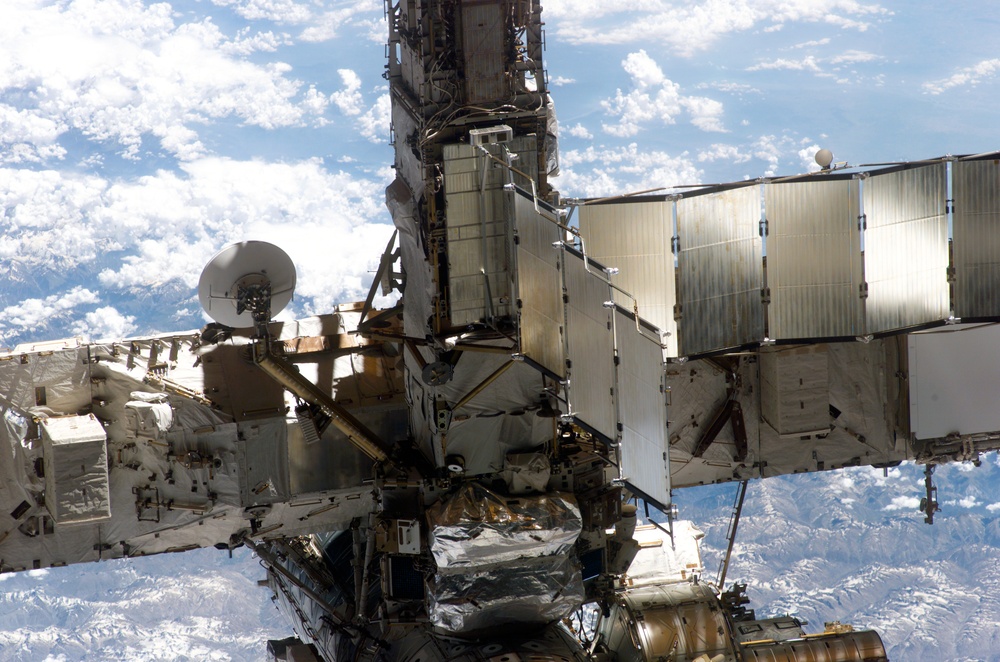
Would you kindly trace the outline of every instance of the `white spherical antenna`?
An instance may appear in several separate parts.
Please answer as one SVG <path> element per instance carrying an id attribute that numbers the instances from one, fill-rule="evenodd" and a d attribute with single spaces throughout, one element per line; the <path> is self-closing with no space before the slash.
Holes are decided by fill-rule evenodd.
<path id="1" fill-rule="evenodd" d="M 833 160 L 833 153 L 828 149 L 823 148 L 817 151 L 814 158 L 816 162 L 821 168 L 825 169 L 829 168 Z"/>
<path id="2" fill-rule="evenodd" d="M 255 321 L 254 314 L 268 318 L 280 312 L 292 299 L 296 282 L 296 274 L 293 262 L 283 250 L 272 244 L 261 241 L 245 241 L 228 246 L 213 257 L 205 267 L 200 277 L 198 289 L 199 299 L 203 308 L 212 319 L 223 325 L 235 328 L 247 328 L 255 326 L 259 320 Z"/>

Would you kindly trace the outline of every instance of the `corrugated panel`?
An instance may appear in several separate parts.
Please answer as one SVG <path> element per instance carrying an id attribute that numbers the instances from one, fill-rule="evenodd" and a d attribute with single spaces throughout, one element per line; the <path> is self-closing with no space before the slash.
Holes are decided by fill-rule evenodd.
<path id="1" fill-rule="evenodd" d="M 476 156 L 469 158 L 462 158 L 445 162 L 445 189 L 450 194 L 455 194 L 463 192 L 478 192 L 484 188 L 493 189 L 502 187 L 508 180 L 508 171 L 503 165 L 491 160 L 485 155 L 481 153 Z M 485 179 L 483 175 L 484 167 L 486 171 Z"/>
<path id="2" fill-rule="evenodd" d="M 487 188 L 496 188 L 511 182 L 527 190 L 531 190 L 531 180 L 537 180 L 537 139 L 533 136 L 518 136 L 509 141 L 476 146 L 460 143 L 448 144 L 444 146 L 444 180 L 445 190 L 450 193 L 481 190 L 484 183 Z M 513 170 L 505 166 L 509 158 L 513 162 Z M 488 171 L 484 182 L 482 175 L 484 167 Z M 497 158 L 492 158 L 484 153 L 484 149 Z"/>
<path id="3" fill-rule="evenodd" d="M 610 440 L 614 440 L 616 419 L 612 394 L 614 383 L 614 344 L 611 329 L 610 309 L 603 305 L 611 296 L 609 284 L 598 275 L 588 272 L 580 255 L 568 249 L 563 251 L 564 286 L 567 292 L 566 315 L 566 327 L 570 385 L 569 394 L 571 413 L 578 419 Z"/>
<path id="4" fill-rule="evenodd" d="M 768 224 L 767 251 L 767 286 L 770 291 L 770 303 L 767 308 L 768 336 L 774 339 L 812 339 L 863 335 L 863 308 L 859 287 L 862 281 L 860 240 L 858 182 L 852 179 L 772 184 L 765 185 L 765 207 Z"/>
<path id="5" fill-rule="evenodd" d="M 511 172 L 512 182 L 528 191 L 532 190 L 532 181 L 537 183 L 538 177 L 537 141 L 535 135 L 519 136 L 508 142 L 498 146 L 497 150 L 505 149 L 504 157 L 508 156 L 512 159 L 514 168 Z"/>
<path id="6" fill-rule="evenodd" d="M 1000 165 L 996 160 L 955 162 L 952 167 L 954 209 L 953 216 L 953 253 L 955 269 L 954 300 L 954 314 L 961 318 L 979 318 L 1000 317 Z"/>
<path id="7" fill-rule="evenodd" d="M 444 180 L 446 208 L 449 319 L 454 326 L 478 322 L 489 316 L 508 316 L 515 313 L 511 305 L 513 273 L 512 193 L 503 189 L 507 183 L 525 184 L 525 177 L 515 173 L 506 164 L 510 158 L 520 169 L 523 159 L 526 175 L 534 175 L 535 154 L 535 137 L 519 137 L 504 143 L 491 143 L 481 148 L 463 144 L 444 145 Z M 487 278 L 489 285 L 489 302 L 487 295 Z M 484 154 L 483 149 L 493 155 Z"/>
<path id="8" fill-rule="evenodd" d="M 533 200 L 520 192 L 514 193 L 515 224 L 518 240 L 516 249 L 517 265 L 518 297 L 520 301 L 520 319 L 521 353 L 563 378 L 565 373 L 564 339 L 563 335 L 564 313 L 562 299 L 562 277 L 560 273 L 560 252 L 552 245 L 559 240 L 559 228 L 536 211 Z"/>
<path id="9" fill-rule="evenodd" d="M 450 321 L 456 325 L 474 323 L 491 315 L 502 316 L 511 314 L 511 288 L 512 238 L 510 222 L 509 193 L 503 190 L 505 169 L 473 147 L 449 144 L 445 149 L 445 180 L 447 221 L 448 295 Z M 487 186 L 481 190 L 476 182 L 481 182 L 485 171 Z M 489 298 L 487 294 L 487 278 L 489 283 Z"/>
<path id="10" fill-rule="evenodd" d="M 618 402 L 622 425 L 621 458 L 622 475 L 627 485 L 654 501 L 662 509 L 670 504 L 670 474 L 666 438 L 667 425 L 662 352 L 660 344 L 637 329 L 634 317 L 616 310 L 616 337 L 619 359 L 617 386 Z"/>
<path id="11" fill-rule="evenodd" d="M 450 317 L 453 324 L 465 324 L 483 320 L 491 311 L 495 315 L 509 315 L 511 295 L 510 271 L 511 263 L 511 236 L 504 199 L 512 194 L 495 189 L 484 194 L 459 194 L 455 196 L 446 196 L 448 205 L 448 249 Z M 472 196 L 467 205 L 454 203 L 466 195 Z M 492 306 L 487 304 L 486 278 L 489 278 L 489 291 Z M 485 208 L 486 222 L 482 220 Z M 482 206 L 476 210 L 477 202 Z"/>
<path id="12" fill-rule="evenodd" d="M 901 329 L 946 319 L 949 315 L 949 291 L 947 271 L 949 265 L 947 221 L 945 215 L 946 165 L 942 163 L 884 174 L 873 175 L 863 183 L 864 210 L 866 217 L 864 268 L 868 289 L 866 305 L 866 331 L 870 334 Z"/>
<path id="13" fill-rule="evenodd" d="M 494 101 L 507 98 L 510 94 L 505 70 L 504 45 L 507 29 L 500 3 L 463 3 L 461 11 L 462 23 L 462 38 L 461 49 L 464 56 L 464 65 L 466 96 L 466 102 L 471 104 Z"/>
<path id="14" fill-rule="evenodd" d="M 581 232 L 585 238 L 587 254 L 605 265 L 618 268 L 621 272 L 612 279 L 615 284 L 635 296 L 640 316 L 667 334 L 665 341 L 668 356 L 677 356 L 677 334 L 674 316 L 675 292 L 674 261 L 671 249 L 672 225 L 672 201 L 656 201 L 593 205 L 582 206 L 578 209 Z M 629 309 L 633 304 L 616 292 L 616 302 Z"/>
<path id="15" fill-rule="evenodd" d="M 677 203 L 677 219 L 680 244 L 677 295 L 680 308 L 678 322 L 679 351 L 681 355 L 693 355 L 760 341 L 764 334 L 762 295 L 762 243 L 759 233 L 760 211 L 760 186 L 748 186 L 735 189 L 681 199 Z"/>

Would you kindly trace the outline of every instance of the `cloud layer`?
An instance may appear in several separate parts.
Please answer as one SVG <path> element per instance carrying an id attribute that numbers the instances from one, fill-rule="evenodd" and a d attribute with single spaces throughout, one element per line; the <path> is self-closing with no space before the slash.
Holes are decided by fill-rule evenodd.
<path id="1" fill-rule="evenodd" d="M 867 3 L 856 0 L 829 0 L 823 3 L 812 0 L 698 0 L 694 2 L 680 2 L 676 0 L 639 0 L 625 4 L 607 2 L 603 0 L 550 0 L 545 4 L 546 18 L 555 18 L 558 22 L 557 35 L 568 42 L 576 44 L 624 44 L 645 42 L 660 45 L 679 55 L 689 57 L 714 45 L 727 35 L 754 30 L 776 31 L 795 23 L 818 23 L 846 30 L 866 31 L 874 24 L 889 15 L 889 11 L 877 3 Z"/>
<path id="2" fill-rule="evenodd" d="M 11 336 L 42 331 L 71 312 L 85 319 L 92 312 L 91 327 L 123 330 L 140 328 L 129 316 L 105 305 L 110 297 L 130 296 L 140 299 L 154 292 L 188 293 L 163 302 L 175 306 L 190 298 L 205 262 L 226 244 L 247 239 L 263 239 L 281 246 L 297 264 L 299 284 L 295 313 L 308 314 L 330 310 L 335 302 L 360 298 L 366 294 L 371 270 L 391 232 L 380 198 L 389 177 L 387 171 L 363 180 L 342 172 L 328 172 L 317 159 L 287 165 L 211 157 L 186 162 L 179 172 L 166 171 L 127 182 L 48 171 L 0 169 L 0 262 L 10 274 L 20 274 L 24 292 L 64 278 L 88 282 L 9 305 L 0 319 L 0 335 Z M 197 314 L 197 304 L 191 301 L 189 313 Z"/>
<path id="3" fill-rule="evenodd" d="M 300 288 L 291 313 L 308 314 L 330 310 L 336 301 L 363 297 L 391 228 L 380 200 L 391 172 L 359 163 L 345 170 L 325 163 L 357 161 L 321 148 L 304 157 L 247 158 L 248 147 L 268 134 L 287 136 L 287 146 L 302 154 L 294 133 L 339 124 L 345 141 L 355 134 L 384 145 L 389 134 L 385 94 L 366 86 L 364 77 L 349 66 L 338 69 L 340 88 L 319 80 L 303 80 L 285 55 L 295 58 L 296 44 L 332 40 L 348 25 L 368 35 L 383 6 L 376 0 L 336 3 L 289 0 L 213 0 L 217 17 L 186 1 L 151 3 L 134 0 L 80 0 L 70 3 L 12 0 L 0 6 L 0 262 L 9 278 L 0 296 L 0 344 L 10 344 L 31 335 L 59 333 L 102 337 L 154 330 L 149 325 L 199 324 L 202 318 L 192 293 L 204 263 L 228 242 L 257 237 L 281 245 L 298 264 Z M 129 165 L 108 170 L 109 161 Z"/>
<path id="4" fill-rule="evenodd" d="M 681 113 L 687 113 L 693 125 L 704 131 L 715 132 L 726 132 L 722 122 L 723 106 L 719 101 L 704 97 L 681 95 L 679 85 L 667 79 L 658 64 L 643 50 L 629 54 L 622 63 L 622 67 L 631 79 L 631 90 L 625 94 L 619 88 L 613 98 L 602 101 L 602 105 L 608 115 L 617 121 L 602 126 L 606 132 L 619 137 L 630 137 L 638 134 L 641 126 L 650 123 L 674 124 Z"/>

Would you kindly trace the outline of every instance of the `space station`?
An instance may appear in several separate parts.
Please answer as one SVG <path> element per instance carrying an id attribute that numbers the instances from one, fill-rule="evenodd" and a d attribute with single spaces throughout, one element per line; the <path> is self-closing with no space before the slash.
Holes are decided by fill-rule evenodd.
<path id="1" fill-rule="evenodd" d="M 998 158 L 993 154 L 853 167 L 826 159 L 817 173 L 591 199 L 563 199 L 550 182 L 558 173 L 558 127 L 543 62 L 542 8 L 537 0 L 388 0 L 387 77 L 391 94 L 395 179 L 385 192 L 395 231 L 366 301 L 343 303 L 327 314 L 294 321 L 274 321 L 295 294 L 296 267 L 280 248 L 258 240 L 223 247 L 202 272 L 198 296 L 212 322 L 197 331 L 89 343 L 76 339 L 20 345 L 0 356 L 1 442 L 9 461 L 0 464 L 0 573 L 203 548 L 251 548 L 267 568 L 267 585 L 298 637 L 268 644 L 273 660 L 441 662 L 618 662 L 887 661 L 880 635 L 833 620 L 813 634 L 795 617 L 757 618 L 744 586 L 707 577 L 699 548 L 700 530 L 674 512 L 671 493 L 686 487 L 856 466 L 891 467 L 911 460 L 926 466 L 925 519 L 937 512 L 934 465 L 973 461 L 1000 446 L 1000 412 L 994 405 L 1000 273 Z M 385 310 L 373 306 L 379 289 L 397 302 Z"/>

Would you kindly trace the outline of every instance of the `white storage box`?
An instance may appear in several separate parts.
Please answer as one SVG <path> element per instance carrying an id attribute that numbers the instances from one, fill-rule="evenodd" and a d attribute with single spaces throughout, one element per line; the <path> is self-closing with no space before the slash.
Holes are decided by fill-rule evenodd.
<path id="1" fill-rule="evenodd" d="M 91 522 L 111 519 L 107 451 L 107 437 L 103 426 L 92 414 L 85 416 L 72 416 L 43 419 L 40 423 L 42 437 L 45 480 L 45 502 L 50 515 L 57 524 L 69 524 Z"/>

